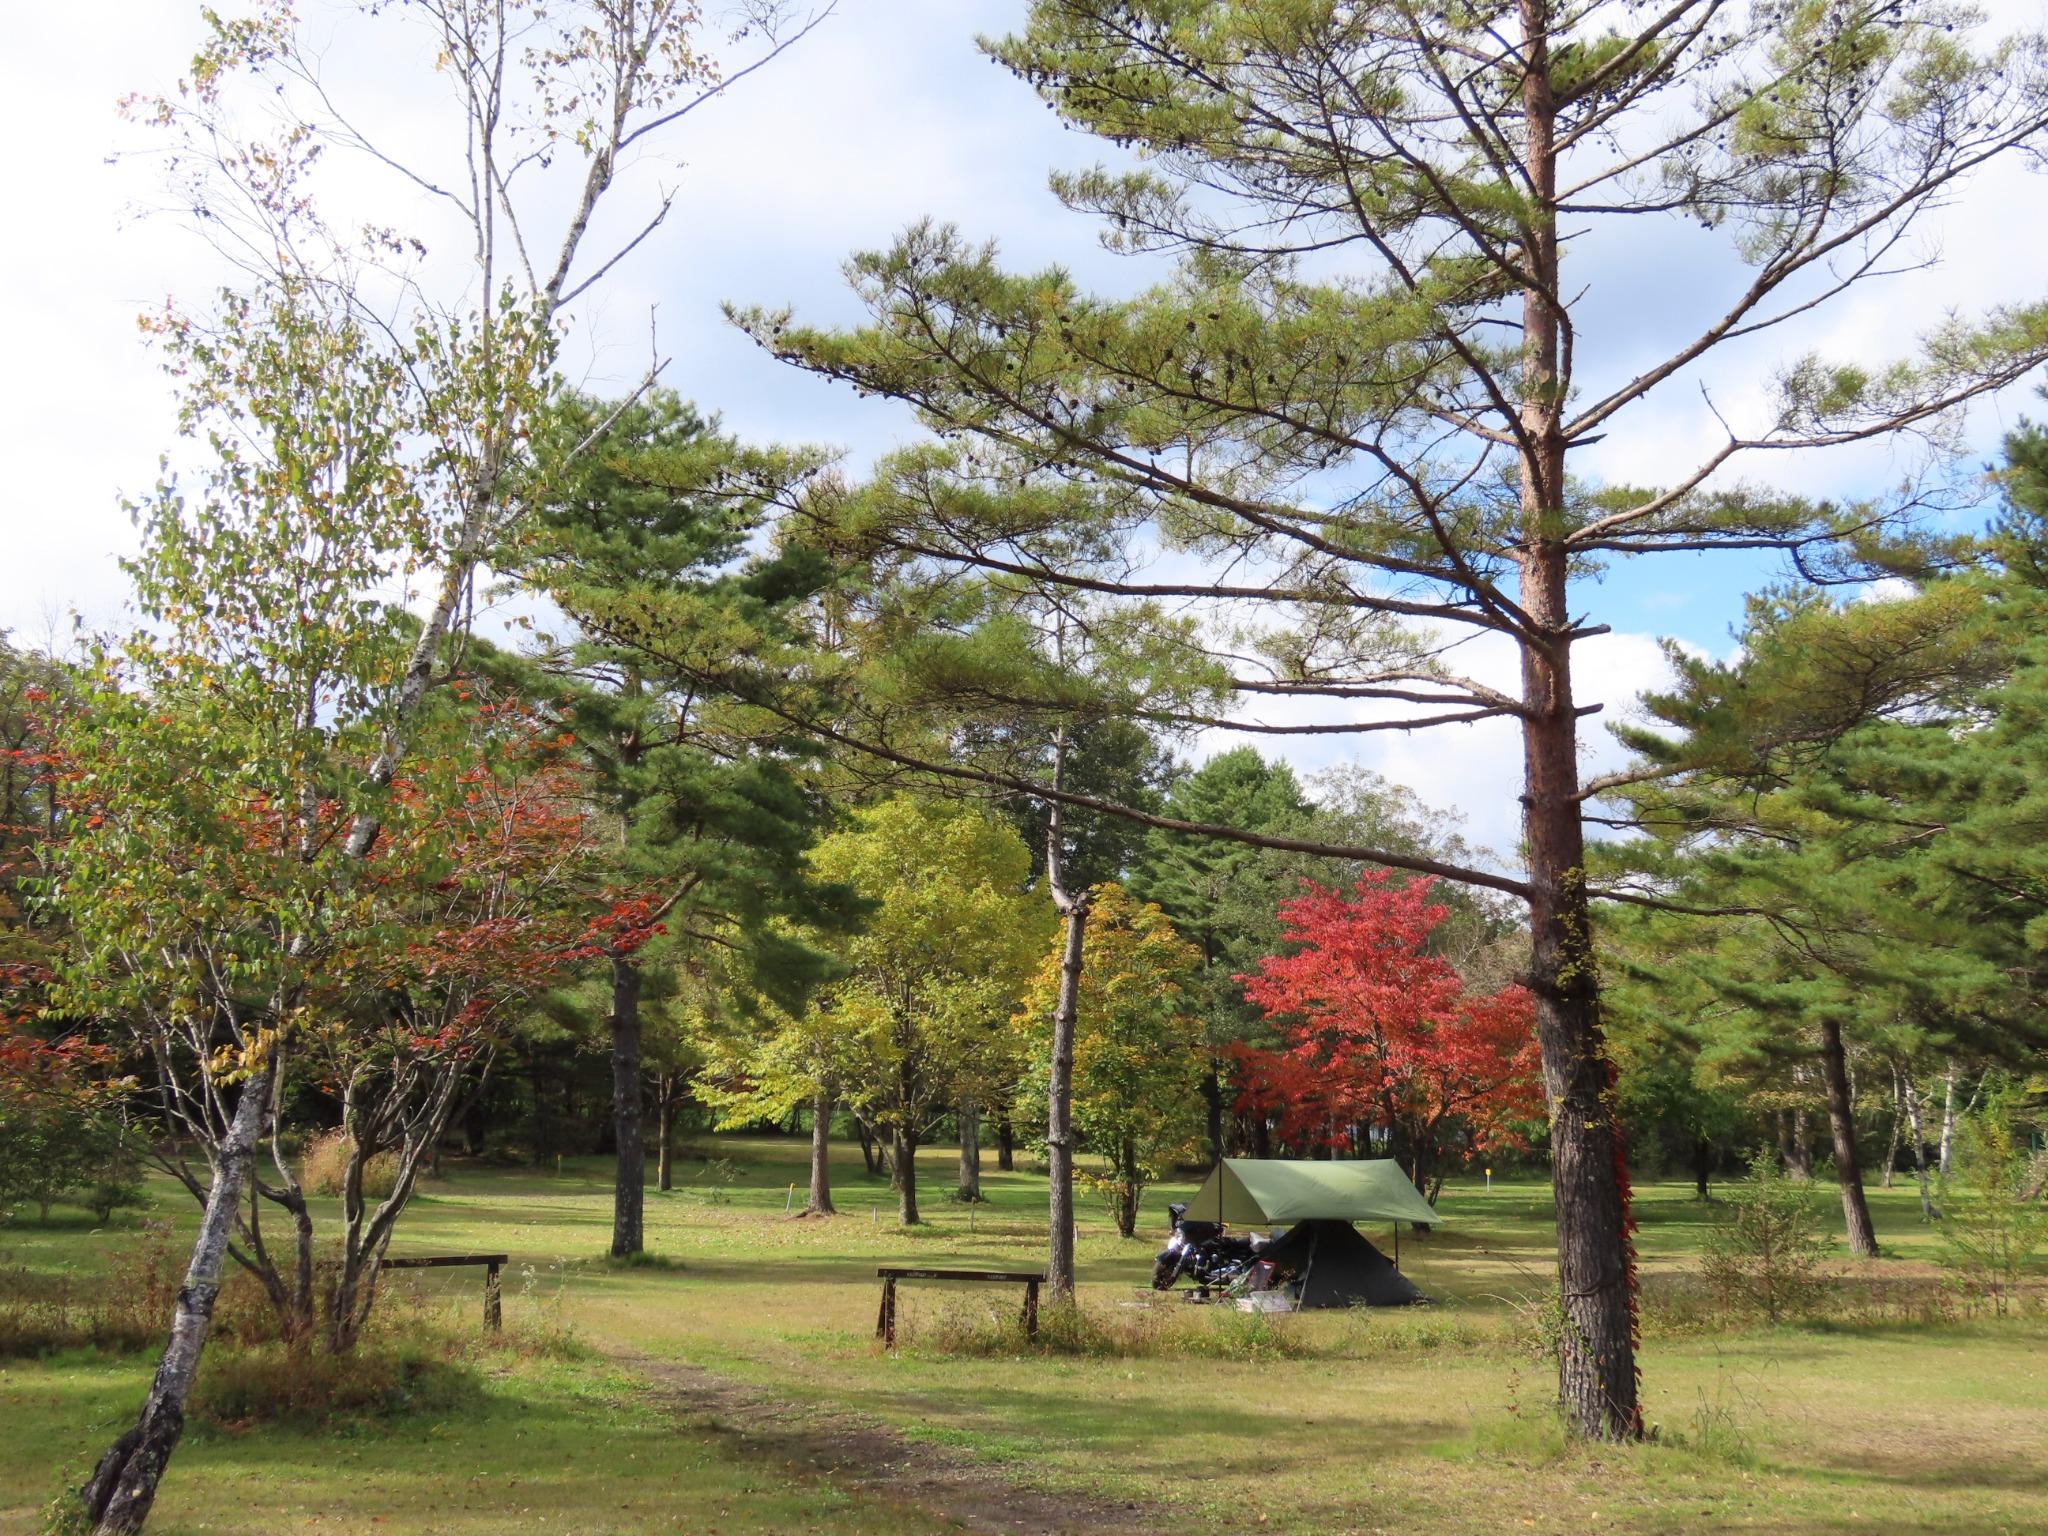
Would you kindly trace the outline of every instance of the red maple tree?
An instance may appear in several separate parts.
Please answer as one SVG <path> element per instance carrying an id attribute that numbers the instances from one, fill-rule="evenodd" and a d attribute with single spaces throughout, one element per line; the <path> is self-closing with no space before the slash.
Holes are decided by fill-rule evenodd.
<path id="1" fill-rule="evenodd" d="M 1532 1000 L 1518 985 L 1488 994 L 1469 994 L 1453 965 L 1427 945 L 1448 909 L 1429 900 L 1430 879 L 1394 882 L 1386 871 L 1363 874 L 1350 895 L 1314 884 L 1279 908 L 1287 953 L 1263 957 L 1256 972 L 1238 976 L 1247 997 L 1278 1028 L 1282 1043 L 1276 1051 L 1240 1050 L 1240 1110 L 1277 1118 L 1277 1138 L 1297 1151 L 1364 1140 L 1364 1127 L 1385 1128 L 1420 1188 L 1432 1189 L 1448 1160 L 1519 1140 L 1521 1127 L 1541 1113 L 1542 1102 Z"/>

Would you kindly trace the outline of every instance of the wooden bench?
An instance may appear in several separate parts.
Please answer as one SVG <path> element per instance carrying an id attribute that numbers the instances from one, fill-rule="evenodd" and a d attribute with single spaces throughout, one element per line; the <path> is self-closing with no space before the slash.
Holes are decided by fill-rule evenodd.
<path id="1" fill-rule="evenodd" d="M 422 1269 L 480 1265 L 485 1267 L 484 1324 L 487 1330 L 494 1332 L 501 1330 L 501 1309 L 500 1268 L 510 1261 L 507 1254 L 457 1255 L 386 1257 L 381 1261 L 381 1269 Z"/>
<path id="2" fill-rule="evenodd" d="M 888 1347 L 893 1347 L 895 1340 L 897 1282 L 908 1279 L 1020 1283 L 1026 1287 L 1022 1318 L 1027 1337 L 1035 1338 L 1037 1332 L 1039 1289 L 1047 1277 L 1043 1271 L 880 1266 L 876 1272 L 883 1282 L 876 1335 Z"/>

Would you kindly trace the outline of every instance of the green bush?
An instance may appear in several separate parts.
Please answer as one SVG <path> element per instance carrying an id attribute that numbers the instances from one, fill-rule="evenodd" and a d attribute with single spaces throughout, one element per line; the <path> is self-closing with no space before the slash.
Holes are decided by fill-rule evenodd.
<path id="1" fill-rule="evenodd" d="M 1989 1302 L 1996 1316 L 2004 1316 L 2013 1307 L 2026 1271 L 2048 1239 L 2048 1207 L 2030 1187 L 2030 1159 L 2012 1118 L 2012 1105 L 2002 1096 L 1994 1096 L 1983 1112 L 1967 1118 L 1960 1129 L 1954 1166 L 1956 1183 L 1945 1183 L 1940 1203 L 1943 1214 L 1939 1260 L 1966 1292 Z"/>
<path id="2" fill-rule="evenodd" d="M 75 1198 L 103 1224 L 109 1221 L 116 1209 L 140 1207 L 147 1204 L 141 1161 L 134 1148 L 132 1138 L 123 1136 L 108 1152 L 100 1166 L 87 1183 L 75 1193 Z"/>
<path id="3" fill-rule="evenodd" d="M 52 1205 L 74 1200 L 105 1221 L 116 1207 L 142 1204 L 140 1159 L 134 1138 L 111 1106 L 72 1094 L 10 1094 L 0 1101 L 0 1213 L 10 1215 L 31 1204 L 37 1208 L 39 1221 L 46 1223 Z"/>
<path id="4" fill-rule="evenodd" d="M 1829 1281 L 1823 1267 L 1831 1251 L 1809 1185 L 1788 1179 L 1768 1152 L 1760 1150 L 1751 1160 L 1747 1179 L 1726 1187 L 1727 1216 L 1706 1240 L 1701 1276 L 1717 1301 L 1729 1310 L 1760 1315 L 1773 1324 L 1811 1311 L 1826 1293 Z"/>

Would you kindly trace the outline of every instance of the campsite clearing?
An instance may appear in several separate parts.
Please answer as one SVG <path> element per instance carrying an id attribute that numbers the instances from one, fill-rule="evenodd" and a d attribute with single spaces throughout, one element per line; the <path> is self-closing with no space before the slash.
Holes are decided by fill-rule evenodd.
<path id="1" fill-rule="evenodd" d="M 1567 1448 L 1545 1411 L 1548 1369 L 1528 1353 L 1523 1303 L 1547 1273 L 1548 1191 L 1532 1181 L 1446 1191 L 1447 1226 L 1402 1250 L 1404 1268 L 1442 1301 L 1433 1307 L 1273 1318 L 1189 1308 L 1201 1354 L 961 1357 L 929 1348 L 932 1326 L 952 1309 L 1015 1309 L 1014 1293 L 905 1292 L 901 1351 L 873 1346 L 877 1265 L 1028 1267 L 1042 1254 L 1043 1177 L 990 1172 L 971 1234 L 965 1209 L 930 1201 L 925 1229 L 892 1229 L 883 1186 L 863 1180 L 851 1148 L 839 1169 L 840 1218 L 788 1221 L 780 1209 L 806 1149 L 795 1139 L 720 1137 L 716 1150 L 739 1168 L 730 1185 L 711 1172 L 649 1202 L 650 1243 L 674 1266 L 614 1266 L 595 1258 L 609 1229 L 610 1163 L 572 1161 L 560 1175 L 457 1168 L 408 1215 L 404 1239 L 415 1251 L 508 1251 L 504 1352 L 477 1355 L 481 1407 L 359 1426 L 336 1442 L 271 1428 L 196 1433 L 165 1488 L 158 1529 L 167 1532 L 570 1530 L 585 1532 L 920 1531 L 959 1527 L 932 1489 L 874 1474 L 858 1486 L 805 1464 L 804 1443 L 750 1429 L 745 1415 L 675 1416 L 682 1397 L 608 1355 L 707 1370 L 834 1444 L 848 1420 L 894 1432 L 906 1480 L 926 1447 L 1088 1512 L 1114 1506 L 1177 1532 L 1526 1531 L 2018 1532 L 2048 1529 L 2048 1325 L 2043 1319 L 1865 1324 L 1759 1330 L 1718 1326 L 1686 1309 L 1684 1281 L 1712 1215 L 1680 1184 L 1644 1184 L 1638 1205 L 1651 1303 L 1644 1384 L 1659 1441 L 1630 1450 Z M 142 1389 L 144 1358 L 11 1361 L 0 1374 L 0 1530 L 30 1530 L 64 1463 L 88 1453 Z M 1119 1243 L 1099 1211 L 1083 1207 L 1083 1294 L 1107 1310 L 1144 1284 L 1167 1201 L 1190 1193 L 1182 1184 L 1148 1196 L 1144 1242 Z M 1906 1188 L 1874 1192 L 1885 1241 L 1904 1256 L 1857 1267 L 1860 1283 L 1905 1292 L 1931 1284 L 1930 1244 Z M 96 1268 L 122 1234 L 55 1224 L 8 1229 L 0 1248 L 16 1274 Z M 534 1322 L 573 1323 L 591 1358 L 531 1358 L 518 1352 Z M 424 1278 L 474 1336 L 475 1277 L 460 1271 Z M 190 1213 L 160 1186 L 158 1209 L 188 1226 Z"/>

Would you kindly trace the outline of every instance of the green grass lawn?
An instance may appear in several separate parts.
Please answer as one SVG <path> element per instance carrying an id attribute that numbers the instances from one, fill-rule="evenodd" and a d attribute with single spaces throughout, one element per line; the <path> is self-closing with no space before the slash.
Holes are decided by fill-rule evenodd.
<path id="1" fill-rule="evenodd" d="M 566 1360 L 482 1353 L 479 1407 L 321 1435 L 272 1429 L 194 1434 L 167 1480 L 156 1528 L 168 1531 L 757 1531 L 920 1532 L 954 1527 L 877 1489 L 854 1495 L 699 1422 L 678 1422 L 610 1356 L 624 1354 L 703 1365 L 801 1408 L 827 1407 L 893 1426 L 913 1441 L 972 1455 L 1020 1485 L 1163 1507 L 1176 1531 L 1497 1531 L 2037 1532 L 2048 1528 L 2048 1327 L 2037 1299 L 2027 1319 L 1709 1331 L 1661 1304 L 1682 1287 L 1712 1213 L 1676 1183 L 1637 1190 L 1649 1314 L 1643 1388 L 1657 1443 L 1623 1450 L 1566 1448 L 1545 1411 L 1549 1369 L 1527 1353 L 1519 1302 L 1544 1288 L 1551 1240 L 1548 1188 L 1528 1181 L 1448 1189 L 1438 1233 L 1402 1240 L 1402 1265 L 1440 1304 L 1426 1309 L 1276 1319 L 1299 1358 L 966 1358 L 921 1349 L 917 1337 L 939 1309 L 1014 1307 L 1009 1290 L 906 1285 L 906 1348 L 888 1357 L 873 1348 L 878 1261 L 1038 1263 L 1043 1243 L 1043 1178 L 990 1173 L 987 1204 L 971 1213 L 946 1199 L 950 1153 L 931 1154 L 922 1230 L 897 1230 L 888 1192 L 847 1148 L 835 1220 L 785 1220 L 788 1184 L 805 1176 L 800 1140 L 718 1138 L 739 1177 L 724 1186 L 685 1162 L 674 1194 L 649 1193 L 648 1245 L 673 1266 L 608 1266 L 610 1165 L 573 1161 L 558 1174 L 458 1168 L 409 1211 L 393 1252 L 508 1250 L 506 1321 L 571 1325 L 592 1355 Z M 147 1380 L 146 1360 L 64 1358 L 0 1368 L 0 1529 L 29 1529 L 60 1472 L 102 1447 Z M 1083 1291 L 1098 1306 L 1139 1305 L 1167 1201 L 1186 1187 L 1152 1192 L 1142 1241 L 1120 1242 L 1098 1211 L 1084 1210 Z M 37 1272 L 102 1265 L 135 1229 L 98 1231 L 54 1224 L 0 1229 L 0 1267 Z M 1906 1186 L 1873 1195 L 1886 1258 L 1852 1270 L 1859 1284 L 1924 1284 L 1934 1244 Z M 479 1308 L 476 1274 L 449 1270 L 426 1280 L 468 1322 Z"/>

